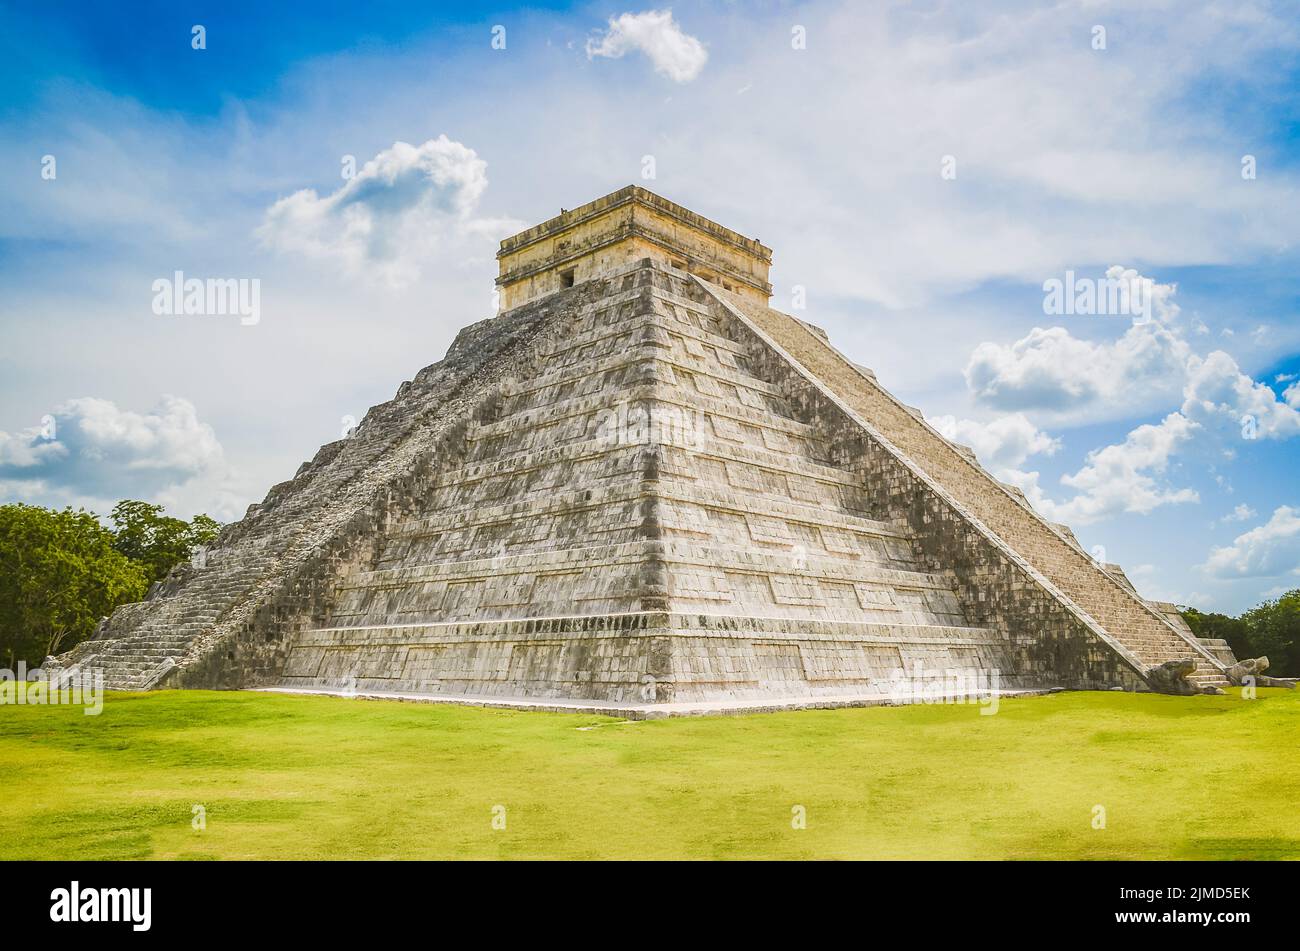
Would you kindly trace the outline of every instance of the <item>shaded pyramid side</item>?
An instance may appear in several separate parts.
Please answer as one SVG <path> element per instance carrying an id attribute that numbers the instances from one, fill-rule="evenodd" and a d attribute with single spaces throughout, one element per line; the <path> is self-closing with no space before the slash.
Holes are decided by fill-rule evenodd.
<path id="1" fill-rule="evenodd" d="M 658 392 L 663 418 L 695 420 L 693 441 L 664 440 L 658 491 L 673 624 L 674 692 L 677 697 L 702 700 L 891 695 L 900 690 L 899 675 L 923 679 L 947 673 L 988 685 L 995 670 L 1003 687 L 1056 686 L 1060 681 L 1039 677 L 1003 628 L 972 622 L 957 593 L 955 575 L 917 547 L 903 508 L 881 504 L 842 447 L 834 420 L 813 406 L 753 336 L 706 292 L 707 285 L 670 270 L 655 273 L 666 343 L 662 356 L 670 384 Z"/>
<path id="2" fill-rule="evenodd" d="M 1071 535 L 1039 516 L 1019 493 L 993 479 L 968 453 L 944 439 L 919 416 L 879 386 L 874 377 L 836 351 L 823 336 L 801 321 L 702 283 L 700 288 L 757 337 L 810 395 L 867 437 L 862 456 L 868 484 L 880 488 L 891 480 L 871 471 L 881 452 L 905 463 L 906 470 L 887 491 L 925 507 L 909 520 L 915 532 L 937 553 L 949 548 L 950 559 L 959 554 L 942 527 L 951 522 L 972 529 L 1016 566 L 1021 585 L 1047 597 L 1145 680 L 1152 669 L 1170 661 L 1191 660 L 1197 666 L 1189 681 L 1207 687 L 1226 685 L 1219 661 L 1189 633 L 1179 629 L 1128 585 L 1082 551 Z M 996 618 L 1005 605 L 1015 604 L 1014 591 L 1004 589 L 975 565 L 963 568 L 964 601 L 977 618 Z M 1005 621 L 1013 631 L 1033 624 L 1030 618 L 1006 617 Z"/>

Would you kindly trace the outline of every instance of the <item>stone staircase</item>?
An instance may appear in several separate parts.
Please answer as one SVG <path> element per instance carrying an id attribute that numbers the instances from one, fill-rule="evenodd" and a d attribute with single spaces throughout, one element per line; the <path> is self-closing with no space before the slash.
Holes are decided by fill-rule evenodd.
<path id="1" fill-rule="evenodd" d="M 819 334 L 799 320 L 700 282 L 700 286 L 731 312 L 782 350 L 896 450 L 911 460 L 967 512 L 1028 563 L 1073 606 L 1090 618 L 1147 669 L 1175 659 L 1193 658 L 1198 666 L 1188 680 L 1203 688 L 1228 686 L 1220 666 L 1203 646 L 1179 633 L 1159 614 L 976 463 L 875 382 L 873 377 L 839 353 Z"/>
<path id="2" fill-rule="evenodd" d="M 212 562 L 205 568 L 195 570 L 191 580 L 176 595 L 153 598 L 152 609 L 139 623 L 118 636 L 101 637 L 86 643 L 84 656 L 73 655 L 59 664 L 75 663 L 103 670 L 106 687 L 125 690 L 146 690 L 158 685 L 186 657 L 197 640 L 212 629 L 219 619 L 266 574 L 265 567 L 251 554 L 237 548 L 230 552 L 228 561 Z M 225 554 L 218 551 L 213 560 Z"/>

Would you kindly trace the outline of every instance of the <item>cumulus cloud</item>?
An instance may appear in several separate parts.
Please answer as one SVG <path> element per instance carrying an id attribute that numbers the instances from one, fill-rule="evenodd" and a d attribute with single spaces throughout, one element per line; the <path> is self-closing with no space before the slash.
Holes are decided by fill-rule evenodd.
<path id="1" fill-rule="evenodd" d="M 1077 491 L 1068 501 L 1054 501 L 1041 484 L 1039 473 L 1007 468 L 999 476 L 1021 487 L 1034 505 L 1053 519 L 1082 525 L 1123 513 L 1148 513 L 1158 506 L 1198 501 L 1197 492 L 1165 484 L 1164 476 L 1174 458 L 1194 448 L 1215 450 L 1232 459 L 1243 439 L 1286 439 L 1300 434 L 1300 389 L 1288 388 L 1280 400 L 1272 388 L 1251 378 L 1224 350 L 1198 355 L 1183 337 L 1173 284 L 1158 284 L 1130 269 L 1112 267 L 1106 274 L 1132 290 L 1143 284 L 1151 293 L 1150 319 L 1136 317 L 1117 340 L 1100 343 L 1079 339 L 1062 327 L 1038 328 L 1009 347 L 987 341 L 975 349 L 965 371 L 968 388 L 978 402 L 995 407 L 1035 411 L 1056 419 L 1081 423 L 1137 413 L 1157 399 L 1182 401 L 1157 424 L 1144 424 L 1130 431 L 1124 441 L 1093 451 L 1078 472 L 1061 476 L 1060 483 Z"/>
<path id="2" fill-rule="evenodd" d="M 1066 502 L 1056 502 L 1049 498 L 1039 483 L 1039 473 L 1013 473 L 1008 480 L 1020 486 L 1037 509 L 1051 519 L 1073 525 L 1085 525 L 1122 513 L 1145 514 L 1162 505 L 1199 501 L 1198 493 L 1192 489 L 1167 487 L 1162 478 L 1174 456 L 1190 442 L 1199 426 L 1176 411 L 1157 424 L 1145 424 L 1132 430 L 1123 442 L 1090 452 L 1083 467 L 1074 473 L 1062 476 L 1061 483 L 1079 493 Z"/>
<path id="3" fill-rule="evenodd" d="M 1289 388 L 1279 401 L 1272 388 L 1241 371 L 1235 360 L 1223 351 L 1216 351 L 1203 358 L 1194 357 L 1189 360 L 1183 412 L 1203 421 L 1217 419 L 1230 424 L 1240 423 L 1247 415 L 1257 423 L 1257 435 L 1266 438 L 1285 439 L 1300 434 L 1300 414 L 1297 410 L 1296 387 Z"/>
<path id="4" fill-rule="evenodd" d="M 1182 412 L 1189 417 L 1208 426 L 1216 426 L 1223 430 L 1241 429 L 1241 434 L 1247 438 L 1287 439 L 1300 433 L 1300 411 L 1291 403 L 1289 391 L 1285 402 L 1279 400 L 1271 388 L 1242 372 L 1235 361 L 1223 351 L 1216 351 L 1203 358 L 1193 356 L 1188 359 Z"/>
<path id="5" fill-rule="evenodd" d="M 1020 466 L 1030 457 L 1039 454 L 1052 455 L 1060 448 L 1060 440 L 1040 430 L 1022 413 L 1014 413 L 985 422 L 961 419 L 948 415 L 931 418 L 929 422 L 947 439 L 971 447 L 983 465 L 996 472 Z"/>
<path id="6" fill-rule="evenodd" d="M 1300 509 L 1289 506 L 1279 506 L 1273 513 L 1269 521 L 1240 535 L 1229 545 L 1212 549 L 1202 569 L 1212 576 L 1225 579 L 1252 577 L 1270 577 L 1287 573 L 1300 574 Z"/>
<path id="7" fill-rule="evenodd" d="M 973 350 L 964 372 L 968 388 L 978 402 L 1000 410 L 1041 410 L 1064 419 L 1096 418 L 1116 413 L 1131 413 L 1135 405 L 1144 405 L 1162 395 L 1169 399 L 1177 395 L 1192 353 L 1176 322 L 1180 311 L 1173 299 L 1176 285 L 1155 283 L 1131 269 L 1112 266 L 1106 275 L 1126 289 L 1144 282 L 1151 297 L 1151 315 L 1134 317 L 1118 340 L 1098 343 L 1078 338 L 1062 327 L 1036 328 L 1010 346 L 986 341 Z M 1072 320 L 1113 320 L 1117 318 L 1078 316 Z"/>
<path id="8" fill-rule="evenodd" d="M 1164 474 L 1174 454 L 1191 440 L 1197 425 L 1178 413 L 1171 413 L 1157 425 L 1145 424 L 1132 430 L 1123 442 L 1089 453 L 1086 465 L 1074 474 L 1061 477 L 1064 485 L 1080 490 L 1082 494 L 1063 508 L 1080 521 L 1089 521 L 1119 511 L 1146 513 L 1162 504 L 1197 501 L 1197 493 L 1189 489 L 1161 489 L 1151 474 Z"/>
<path id="9" fill-rule="evenodd" d="M 1182 397 L 1181 413 L 1210 429 L 1236 428 L 1249 415 L 1260 436 L 1283 439 L 1300 433 L 1300 388 L 1290 387 L 1279 401 L 1272 388 L 1242 372 L 1234 359 L 1222 350 L 1199 356 L 1185 339 L 1177 320 L 1176 285 L 1152 282 L 1132 270 L 1111 267 L 1106 275 L 1130 283 L 1148 281 L 1153 301 L 1151 319 L 1136 318 L 1117 340 L 1099 343 L 1077 338 L 1063 327 L 1037 328 L 1010 346 L 986 341 L 975 348 L 964 371 L 967 387 L 977 402 L 999 409 L 1036 411 L 1076 422 L 1090 422 L 1128 414 L 1159 399 Z"/>
<path id="10" fill-rule="evenodd" d="M 684 32 L 674 20 L 671 10 L 637 12 L 625 13 L 609 20 L 609 30 L 587 40 L 586 49 L 588 58 L 603 57 L 617 59 L 632 51 L 639 50 L 651 60 L 655 71 L 679 83 L 686 83 L 698 77 L 709 56 L 703 44 L 696 38 Z"/>
<path id="11" fill-rule="evenodd" d="M 370 160 L 340 188 L 322 198 L 314 189 L 303 189 L 275 202 L 266 212 L 256 234 L 267 247 L 308 257 L 340 261 L 351 273 L 374 277 L 397 288 L 411 283 L 435 257 L 461 252 L 467 241 L 491 250 L 490 243 L 523 226 L 517 220 L 480 218 L 475 212 L 487 186 L 486 163 L 473 150 L 443 135 L 417 146 L 399 141 Z"/>
<path id="12" fill-rule="evenodd" d="M 196 479 L 219 479 L 228 472 L 223 450 L 211 426 L 201 421 L 193 404 L 184 398 L 165 395 L 154 409 L 143 413 L 120 409 L 111 401 L 90 397 L 69 400 L 57 407 L 41 425 L 10 434 L 0 431 L 0 480 L 16 496 L 35 499 L 46 493 L 82 499 L 114 501 L 126 497 L 152 499 Z"/>

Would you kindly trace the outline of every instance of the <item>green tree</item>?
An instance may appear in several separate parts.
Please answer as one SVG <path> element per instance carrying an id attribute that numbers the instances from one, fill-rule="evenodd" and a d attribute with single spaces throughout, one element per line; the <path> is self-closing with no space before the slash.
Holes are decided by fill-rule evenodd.
<path id="1" fill-rule="evenodd" d="M 1215 613 L 1204 613 L 1190 607 L 1181 613 L 1196 636 L 1226 639 L 1238 660 L 1267 656 L 1271 665 L 1268 673 L 1273 676 L 1286 677 L 1300 676 L 1300 589 L 1293 589 L 1275 600 L 1265 601 L 1238 617 Z"/>
<path id="2" fill-rule="evenodd" d="M 1254 647 L 1250 640 L 1247 624 L 1243 619 L 1219 613 L 1206 613 L 1193 608 L 1188 608 L 1181 613 L 1194 634 L 1199 638 L 1220 638 L 1226 640 L 1237 659 L 1259 656 L 1252 652 Z"/>
<path id="3" fill-rule="evenodd" d="M 113 509 L 110 517 L 115 527 L 114 547 L 124 555 L 143 566 L 150 582 L 162 580 L 175 565 L 190 558 L 197 548 L 212 541 L 219 531 L 218 522 L 201 513 L 190 522 L 163 515 L 163 506 L 134 500 L 122 500 Z"/>
<path id="4" fill-rule="evenodd" d="M 1275 600 L 1266 601 L 1245 613 L 1242 618 L 1249 632 L 1249 637 L 1256 656 L 1265 655 L 1269 657 L 1271 666 L 1269 673 L 1276 676 L 1300 676 L 1300 589 L 1293 589 Z"/>
<path id="5" fill-rule="evenodd" d="M 149 587 L 145 569 L 114 548 L 114 534 L 104 527 L 93 513 L 69 508 L 59 511 L 21 504 L 0 505 L 0 657 L 11 670 L 20 659 L 35 667 L 47 655 L 68 649 L 91 634 L 99 620 L 120 604 L 141 599 Z"/>

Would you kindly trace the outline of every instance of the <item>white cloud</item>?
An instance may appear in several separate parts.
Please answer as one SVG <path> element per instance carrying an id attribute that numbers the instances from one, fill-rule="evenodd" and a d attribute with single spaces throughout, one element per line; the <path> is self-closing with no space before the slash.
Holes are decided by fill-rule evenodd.
<path id="1" fill-rule="evenodd" d="M 1154 398 L 1177 396 L 1192 352 L 1176 324 L 1179 308 L 1173 300 L 1175 285 L 1151 282 L 1152 320 L 1134 318 L 1121 337 L 1112 342 L 1097 343 L 1075 337 L 1063 327 L 1037 328 L 1010 346 L 985 341 L 973 351 L 964 372 L 969 391 L 978 402 L 1002 410 L 1039 410 L 1063 419 L 1093 419 L 1115 414 L 1131 415 L 1136 406 L 1149 405 Z M 1107 270 L 1107 277 L 1126 280 L 1126 284 L 1147 280 L 1135 271 L 1114 266 Z M 1117 318 L 1079 316 L 1078 321 L 1112 321 Z"/>
<path id="2" fill-rule="evenodd" d="M 50 493 L 63 500 L 71 496 L 100 506 L 124 498 L 175 498 L 178 490 L 196 480 L 218 483 L 230 476 L 223 450 L 211 426 L 201 421 L 193 404 L 186 399 L 167 395 L 151 410 L 144 413 L 121 409 L 111 401 L 90 397 L 69 400 L 52 411 L 53 426 L 33 427 L 11 435 L 0 431 L 0 482 L 14 495 L 36 499 Z"/>
<path id="3" fill-rule="evenodd" d="M 588 57 L 620 58 L 628 52 L 638 49 L 651 59 L 655 71 L 679 83 L 688 83 L 699 75 L 708 58 L 707 50 L 698 39 L 682 31 L 674 19 L 671 10 L 625 13 L 609 20 L 609 31 L 587 40 L 586 49 Z"/>
<path id="4" fill-rule="evenodd" d="M 490 243 L 523 226 L 519 221 L 477 218 L 476 209 L 487 186 L 486 164 L 475 151 L 442 135 L 417 146 L 399 141 L 370 160 L 338 190 L 322 198 L 314 189 L 302 189 L 269 207 L 257 232 L 263 243 L 278 250 L 340 261 L 353 273 L 377 278 L 399 288 L 418 278 L 422 269 L 439 255 L 462 254 L 466 242 L 479 245 L 485 254 L 495 250 Z"/>
<path id="5" fill-rule="evenodd" d="M 1202 569 L 1212 576 L 1226 579 L 1250 577 L 1270 577 L 1288 573 L 1300 573 L 1300 509 L 1281 505 L 1273 513 L 1269 521 L 1235 538 L 1231 545 L 1212 549 Z"/>
<path id="6" fill-rule="evenodd" d="M 981 462 L 992 471 L 997 472 L 1022 465 L 1031 456 L 1040 454 L 1053 455 L 1061 445 L 1059 440 L 1039 430 L 1024 414 L 1015 413 L 984 422 L 956 418 L 950 415 L 935 417 L 928 421 L 947 439 L 971 447 Z"/>
<path id="7" fill-rule="evenodd" d="M 1130 431 L 1123 442 L 1092 451 L 1082 469 L 1061 478 L 1061 485 L 1078 490 L 1073 498 L 1059 503 L 1048 496 L 1037 472 L 1007 471 L 1002 478 L 1019 485 L 1037 508 L 1056 520 L 1082 525 L 1125 512 L 1146 513 L 1162 505 L 1198 501 L 1196 491 L 1168 486 L 1161 480 L 1172 459 L 1200 443 L 1227 459 L 1234 459 L 1244 439 L 1287 439 L 1300 433 L 1300 389 L 1288 389 L 1280 401 L 1272 388 L 1243 373 L 1234 359 L 1221 349 L 1200 357 L 1182 337 L 1175 285 L 1151 283 L 1154 296 L 1151 320 L 1135 320 L 1116 341 L 1099 343 L 1076 338 L 1064 328 L 1036 329 L 1009 347 L 986 341 L 975 349 L 965 370 L 968 387 L 977 401 L 1001 408 L 1032 409 L 1056 419 L 1081 423 L 1135 415 L 1156 400 L 1182 398 L 1178 408 L 1156 425 L 1145 424 Z M 1147 280 L 1135 271 L 1112 267 L 1106 275 L 1134 282 Z"/>
<path id="8" fill-rule="evenodd" d="M 1223 351 L 1215 351 L 1203 358 L 1194 355 L 1188 358 L 1185 371 L 1183 414 L 1208 428 L 1244 436 L 1247 430 L 1254 430 L 1247 438 L 1287 439 L 1300 434 L 1300 411 L 1293 405 L 1291 392 L 1287 391 L 1286 402 L 1279 401 L 1271 388 L 1242 372 L 1233 358 Z"/>
<path id="9" fill-rule="evenodd" d="M 1085 465 L 1076 472 L 1062 477 L 1060 483 L 1079 492 L 1066 502 L 1055 502 L 1046 495 L 1039 482 L 1039 472 L 1011 473 L 1007 480 L 1019 485 L 1037 509 L 1050 519 L 1072 525 L 1084 525 L 1123 513 L 1145 514 L 1162 505 L 1195 502 L 1200 498 L 1193 489 L 1167 487 L 1161 480 L 1174 456 L 1188 444 L 1199 426 L 1176 411 L 1168 415 L 1158 424 L 1145 424 L 1132 430 L 1123 442 L 1089 452 Z"/>
<path id="10" fill-rule="evenodd" d="M 975 348 L 964 372 L 968 388 L 978 402 L 1001 409 L 1031 410 L 1072 422 L 1092 422 L 1137 413 L 1157 400 L 1182 396 L 1181 412 L 1193 421 L 1224 431 L 1239 429 L 1245 416 L 1253 418 L 1259 437 L 1285 439 L 1300 433 L 1300 384 L 1292 384 L 1280 402 L 1272 389 L 1242 372 L 1233 357 L 1219 349 L 1203 357 L 1194 352 L 1172 320 L 1178 308 L 1170 303 L 1156 308 L 1157 320 L 1134 323 L 1114 342 L 1097 343 L 1077 338 L 1063 327 L 1035 328 L 1025 337 L 1009 346 L 986 342 Z"/>
<path id="11" fill-rule="evenodd" d="M 1227 524 L 1246 521 L 1257 516 L 1257 511 L 1247 504 L 1242 503 L 1235 506 L 1232 511 L 1218 520 L 1218 524 Z"/>
<path id="12" fill-rule="evenodd" d="M 966 384 L 978 402 L 1001 410 L 1041 410 L 1066 418 L 1093 418 L 1116 412 L 1132 411 L 1135 398 L 1145 403 L 1157 394 L 1176 395 L 1188 352 L 1187 345 L 1163 327 L 1149 324 L 1131 326 L 1117 342 L 1100 344 L 1075 338 L 1063 327 L 1035 328 L 1025 337 L 1009 346 L 986 342 L 976 347 L 965 370 Z"/>

